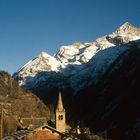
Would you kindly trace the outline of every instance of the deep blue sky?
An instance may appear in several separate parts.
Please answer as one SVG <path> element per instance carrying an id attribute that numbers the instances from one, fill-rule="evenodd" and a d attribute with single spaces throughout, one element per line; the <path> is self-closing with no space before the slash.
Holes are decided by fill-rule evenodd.
<path id="1" fill-rule="evenodd" d="M 60 46 L 65 45 L 71 44 L 75 42 L 88 42 L 93 41 L 97 38 L 105 35 L 106 34 L 110 33 L 125 22 L 128 21 L 136 26 L 140 27 L 140 0 L 0 0 L 0 69 L 8 71 L 9 73 L 13 73 L 29 60 L 37 56 L 40 52 L 45 51 L 52 55 L 57 52 Z"/>

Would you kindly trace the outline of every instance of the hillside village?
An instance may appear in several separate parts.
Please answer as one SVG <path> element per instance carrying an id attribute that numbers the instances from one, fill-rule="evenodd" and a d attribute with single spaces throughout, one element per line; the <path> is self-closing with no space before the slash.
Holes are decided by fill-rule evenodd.
<path id="1" fill-rule="evenodd" d="M 10 107 L 12 105 L 7 103 L 0 104 L 1 106 L 1 139 L 4 140 L 108 140 L 106 139 L 100 138 L 100 137 L 90 132 L 88 128 L 80 128 L 79 125 L 75 128 L 72 128 L 66 124 L 66 111 L 63 106 L 62 98 L 61 93 L 59 93 L 58 102 L 56 110 L 55 120 L 56 121 L 52 122 L 53 126 L 49 126 L 47 122 L 47 118 L 43 117 L 33 118 L 33 116 L 30 118 L 17 118 L 18 124 L 19 124 L 16 131 L 15 132 L 11 132 L 8 130 L 7 136 L 3 137 L 5 134 L 4 130 L 5 122 L 4 123 L 7 109 L 5 108 L 6 106 L 8 110 Z M 9 114 L 9 110 L 8 111 Z"/>

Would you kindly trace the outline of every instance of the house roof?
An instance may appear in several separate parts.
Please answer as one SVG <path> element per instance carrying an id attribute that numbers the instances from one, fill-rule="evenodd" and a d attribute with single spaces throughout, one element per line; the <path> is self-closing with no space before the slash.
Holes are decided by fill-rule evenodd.
<path id="1" fill-rule="evenodd" d="M 4 137 L 3 140 L 17 140 L 22 138 L 26 136 L 30 131 L 31 130 L 26 129 L 25 130 L 21 130 L 17 131 L 11 135 Z"/>
<path id="2" fill-rule="evenodd" d="M 28 135 L 29 133 L 34 132 L 41 128 L 44 129 L 46 128 L 56 133 L 57 133 L 62 136 L 65 136 L 65 134 L 58 131 L 54 128 L 45 124 L 44 125 L 30 129 L 26 129 L 17 131 L 11 135 L 7 136 L 4 138 L 2 139 L 5 140 L 17 140 L 22 138 Z"/>
<path id="3" fill-rule="evenodd" d="M 56 129 L 46 124 L 43 125 L 34 129 L 33 131 L 35 131 L 41 128 L 44 129 L 46 128 L 54 132 L 60 134 L 58 135 L 64 136 L 65 134 L 56 130 Z"/>

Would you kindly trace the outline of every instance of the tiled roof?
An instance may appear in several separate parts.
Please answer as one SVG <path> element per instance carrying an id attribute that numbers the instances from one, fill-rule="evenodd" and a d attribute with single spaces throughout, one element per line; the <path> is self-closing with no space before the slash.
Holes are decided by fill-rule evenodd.
<path id="1" fill-rule="evenodd" d="M 44 128 L 46 128 L 52 131 L 57 133 L 62 136 L 64 136 L 64 134 L 56 130 L 56 129 L 45 124 L 43 125 L 42 126 L 31 129 L 26 129 L 18 131 L 17 131 L 11 135 L 7 136 L 4 138 L 2 139 L 5 140 L 17 140 L 22 138 L 28 135 L 30 132 L 37 131 L 37 129 Z"/>
<path id="2" fill-rule="evenodd" d="M 7 136 L 4 138 L 2 139 L 5 140 L 17 140 L 27 135 L 30 131 L 31 130 L 26 129 L 24 130 L 16 131 L 16 132 L 9 136 Z"/>

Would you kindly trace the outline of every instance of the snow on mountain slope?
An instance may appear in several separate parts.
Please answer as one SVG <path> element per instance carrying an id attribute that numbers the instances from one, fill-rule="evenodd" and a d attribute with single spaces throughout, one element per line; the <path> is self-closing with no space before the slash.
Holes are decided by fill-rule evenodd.
<path id="1" fill-rule="evenodd" d="M 116 31 L 109 35 L 107 35 L 98 39 L 94 42 L 86 43 L 82 43 L 78 42 L 68 46 L 62 46 L 58 52 L 54 57 L 47 54 L 47 53 L 43 52 L 37 57 L 26 64 L 17 72 L 14 75 L 15 79 L 17 80 L 20 85 L 28 89 L 33 89 L 31 88 L 37 87 L 38 83 L 40 83 L 46 81 L 47 86 L 48 88 L 50 83 L 51 87 L 53 85 L 57 86 L 57 85 L 61 86 L 64 85 L 65 87 L 67 82 L 75 92 L 75 94 L 79 90 L 89 85 L 97 82 L 98 80 L 107 69 L 119 56 L 121 54 L 128 49 L 130 47 L 124 44 L 140 39 L 140 29 L 135 27 L 129 23 L 127 22 L 117 29 Z M 55 76 L 51 78 L 54 78 L 52 83 L 49 82 L 48 78 L 50 79 L 52 75 L 53 74 L 49 72 L 53 72 Z M 40 74 L 41 72 L 45 72 L 45 74 Z M 57 80 L 57 74 L 59 75 Z M 63 82 L 62 79 L 66 79 Z M 59 84 L 59 82 L 61 83 L 63 84 Z"/>
<path id="2" fill-rule="evenodd" d="M 96 54 L 96 56 L 92 58 L 86 66 L 85 68 L 75 75 L 70 78 L 71 84 L 71 85 L 74 89 L 75 93 L 84 88 L 88 85 L 89 86 L 93 84 L 96 84 L 101 77 L 108 68 L 116 59 L 120 54 L 128 49 L 128 47 L 124 46 L 116 46 L 118 47 L 106 49 Z"/>
<path id="3" fill-rule="evenodd" d="M 29 82 L 27 83 L 33 82 L 35 82 L 30 79 L 32 78 L 30 78 L 27 80 L 26 77 L 35 77 L 38 73 L 45 71 L 53 71 L 57 72 L 58 71 L 58 67 L 60 67 L 60 62 L 58 61 L 53 57 L 44 52 L 43 51 L 40 55 L 39 53 L 39 56 L 35 58 L 32 60 L 31 60 L 20 69 L 17 73 L 18 73 L 18 77 L 24 77 L 20 79 L 22 80 L 18 80 L 20 86 L 25 84 L 26 82 L 27 81 Z"/>

